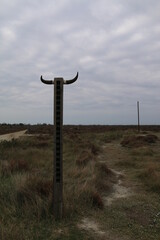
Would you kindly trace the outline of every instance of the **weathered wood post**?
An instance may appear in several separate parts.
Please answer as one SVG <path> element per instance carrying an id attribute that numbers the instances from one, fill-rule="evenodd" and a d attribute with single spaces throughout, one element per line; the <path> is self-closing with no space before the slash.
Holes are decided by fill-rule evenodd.
<path id="1" fill-rule="evenodd" d="M 77 74 L 75 78 L 71 80 L 65 80 L 62 78 L 54 78 L 54 80 L 44 80 L 41 75 L 41 81 L 46 84 L 54 84 L 54 156 L 53 163 L 54 167 L 53 188 L 53 204 L 54 216 L 56 220 L 61 219 L 63 215 L 63 138 L 62 130 L 63 124 L 63 84 L 70 84 L 76 81 L 78 77 L 78 71 Z"/>
<path id="2" fill-rule="evenodd" d="M 139 101 L 137 101 L 137 108 L 138 122 L 138 132 L 140 132 L 140 122 L 139 109 Z"/>

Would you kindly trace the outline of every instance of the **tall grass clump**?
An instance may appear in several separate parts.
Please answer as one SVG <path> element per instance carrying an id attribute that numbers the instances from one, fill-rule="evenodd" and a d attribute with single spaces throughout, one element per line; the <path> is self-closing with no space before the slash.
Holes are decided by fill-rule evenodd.
<path id="1" fill-rule="evenodd" d="M 31 216 L 29 217 L 33 217 L 35 216 L 39 221 L 41 218 L 48 217 L 52 214 L 52 210 L 53 190 L 53 181 L 50 179 L 46 179 L 36 175 L 15 175 L 13 179 L 15 188 L 15 198 L 17 209 L 18 212 L 22 214 L 28 215 L 28 212 Z"/>
<path id="2" fill-rule="evenodd" d="M 155 192 L 159 194 L 160 194 L 160 171 L 157 167 L 156 164 L 152 163 L 151 165 L 151 162 L 148 166 L 144 167 L 143 171 L 142 169 L 138 176 L 140 180 L 144 183 L 148 190 Z"/>
<path id="3" fill-rule="evenodd" d="M 117 181 L 115 173 L 109 168 L 108 167 L 106 164 L 107 163 L 101 162 L 97 162 L 95 166 L 95 185 L 97 190 L 102 193 L 105 192 L 105 193 L 109 192 L 112 188 L 113 184 Z"/>

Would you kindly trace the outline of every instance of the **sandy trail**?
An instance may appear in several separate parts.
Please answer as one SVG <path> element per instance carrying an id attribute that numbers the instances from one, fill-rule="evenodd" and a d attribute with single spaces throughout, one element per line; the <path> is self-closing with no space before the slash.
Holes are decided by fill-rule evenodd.
<path id="1" fill-rule="evenodd" d="M 7 141 L 11 141 L 13 139 L 17 139 L 22 136 L 27 132 L 27 128 L 26 130 L 15 132 L 7 134 L 0 135 L 0 142 L 6 140 Z"/>
<path id="2" fill-rule="evenodd" d="M 106 163 L 108 167 L 109 166 L 110 166 L 110 170 L 114 173 L 117 179 L 117 182 L 113 184 L 113 188 L 111 193 L 109 195 L 108 193 L 104 194 L 103 198 L 104 202 L 104 206 L 105 208 L 112 207 L 112 204 L 122 198 L 127 198 L 133 195 L 134 193 L 131 186 L 127 186 L 130 184 L 126 182 L 125 174 L 126 173 L 117 171 L 117 168 L 115 171 L 115 163 L 119 162 L 120 160 L 127 159 L 129 157 L 125 150 L 116 142 L 112 142 L 112 143 L 105 144 L 103 148 L 103 153 L 98 156 L 98 161 L 102 163 Z M 100 225 L 95 219 L 91 219 L 87 216 L 88 217 L 84 217 L 78 225 L 79 228 L 89 232 L 97 235 L 97 239 L 108 240 L 122 240 L 122 238 L 121 238 L 117 236 L 113 236 L 107 228 L 107 230 L 101 229 Z M 123 240 L 129 239 L 125 236 L 124 236 Z"/>

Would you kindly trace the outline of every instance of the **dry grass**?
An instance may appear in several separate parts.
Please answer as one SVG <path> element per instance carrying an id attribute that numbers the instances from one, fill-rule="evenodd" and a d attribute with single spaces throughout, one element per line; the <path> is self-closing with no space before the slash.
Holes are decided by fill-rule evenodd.
<path id="1" fill-rule="evenodd" d="M 82 166 L 83 167 L 87 165 L 90 161 L 94 161 L 96 158 L 96 157 L 101 150 L 100 147 L 88 140 L 86 142 L 84 138 L 83 140 L 79 138 L 78 137 L 78 141 L 75 145 L 75 152 L 78 153 L 76 159 L 76 163 L 78 166 Z"/>
<path id="2" fill-rule="evenodd" d="M 99 194 L 101 193 L 95 192 L 91 192 L 91 197 L 90 195 L 91 201 L 91 202 L 94 208 L 95 207 L 101 209 L 105 208 L 104 207 L 104 203 L 101 195 Z"/>
<path id="3" fill-rule="evenodd" d="M 33 175 L 29 174 L 25 173 L 27 174 L 16 174 L 16 175 L 12 177 L 14 182 L 15 188 L 16 193 L 22 196 L 22 198 L 33 195 L 37 195 L 41 197 L 47 197 L 51 194 L 52 194 L 53 185 L 53 181 L 49 179 L 46 179 L 41 176 L 36 175 L 38 174 Z"/>
<path id="4" fill-rule="evenodd" d="M 149 146 L 144 146 L 137 148 L 133 148 L 131 152 L 130 152 L 132 156 L 143 156 L 141 157 L 146 156 L 150 156 L 150 157 L 154 156 L 154 150 Z"/>
<path id="5" fill-rule="evenodd" d="M 86 150 L 87 151 L 83 151 L 77 156 L 76 161 L 76 163 L 78 166 L 82 166 L 83 167 L 87 165 L 89 161 L 90 161 L 94 160 L 94 156 L 91 152 Z"/>
<path id="6" fill-rule="evenodd" d="M 2 176 L 6 176 L 12 174 L 16 172 L 24 172 L 29 171 L 29 167 L 30 169 L 28 162 L 24 160 L 12 160 L 8 161 L 3 161 L 1 165 L 1 172 Z"/>
<path id="7" fill-rule="evenodd" d="M 159 138 L 155 135 L 151 134 L 146 134 L 148 135 L 139 135 L 125 136 L 123 140 L 121 141 L 121 145 L 124 147 L 133 147 L 133 148 L 137 147 L 141 147 L 149 144 L 156 143 L 158 139 Z"/>
<path id="8" fill-rule="evenodd" d="M 116 166 L 126 168 L 137 168 L 137 161 L 132 161 L 134 160 L 130 161 L 129 159 L 125 160 L 122 160 L 116 163 Z"/>
<path id="9" fill-rule="evenodd" d="M 145 184 L 148 189 L 155 192 L 160 193 L 160 170 L 158 165 L 153 163 L 151 163 L 143 169 L 138 176 L 141 180 Z"/>
<path id="10" fill-rule="evenodd" d="M 69 161 L 64 161 L 64 167 L 66 171 L 64 173 L 64 188 L 65 210 L 65 217 L 75 215 L 75 212 L 79 212 L 81 204 L 84 208 L 97 209 L 95 208 L 103 209 L 104 205 L 102 198 L 103 191 L 109 191 L 113 185 L 114 179 L 114 173 L 103 163 L 97 163 L 97 155 L 100 153 L 101 149 L 95 142 L 95 137 L 91 136 L 87 137 L 81 137 L 77 134 L 74 134 L 70 140 L 70 136 L 66 136 L 65 144 L 70 154 L 65 153 Z M 48 164 L 44 157 L 45 149 L 50 147 L 49 140 L 47 143 L 47 136 L 39 135 L 40 136 L 31 137 L 27 142 L 25 138 L 20 142 L 16 141 L 16 143 L 11 147 L 13 154 L 15 149 L 19 149 L 18 153 L 19 157 L 23 155 L 25 160 L 9 160 L 4 161 L 1 170 L 1 175 L 5 177 L 10 176 L 14 184 L 14 193 L 11 194 L 15 197 L 15 204 L 22 208 L 24 213 L 31 203 L 34 207 L 33 213 L 40 217 L 40 212 L 44 212 L 42 205 L 44 198 L 46 202 L 45 209 L 48 212 L 51 207 L 53 187 L 52 180 L 48 179 L 48 176 L 45 180 L 44 176 L 46 176 L 45 169 L 50 171 L 52 161 Z M 23 147 L 23 143 L 28 146 L 28 150 Z M 10 147 L 6 142 L 6 146 L 7 150 Z M 29 160 L 27 161 L 25 154 L 27 154 Z M 73 165 L 73 158 L 75 161 L 75 165 Z M 71 155 L 73 157 L 69 159 Z"/>
<path id="11" fill-rule="evenodd" d="M 117 180 L 115 173 L 110 169 L 108 167 L 106 164 L 106 163 L 101 162 L 97 162 L 95 168 L 95 184 L 97 191 L 103 194 L 104 192 L 106 193 L 110 191 L 111 191 L 113 185 Z"/>
<path id="12" fill-rule="evenodd" d="M 153 221 L 153 215 L 157 214 L 159 207 L 159 201 L 155 200 L 160 191 L 160 172 L 159 155 L 158 143 L 152 144 L 152 136 L 145 140 L 145 144 L 138 148 L 124 148 L 119 145 L 122 135 L 122 131 L 105 132 L 100 128 L 101 132 L 83 131 L 78 126 L 73 132 L 65 131 L 64 138 L 63 172 L 64 176 L 64 218 L 61 223 L 53 221 L 53 187 L 52 183 L 53 175 L 53 145 L 51 136 L 45 136 L 41 135 L 23 139 L 10 143 L 0 144 L 0 157 L 1 161 L 0 172 L 0 239 L 4 240 L 13 239 L 29 239 L 33 240 L 40 239 L 76 239 L 81 240 L 98 239 L 99 236 L 84 232 L 77 228 L 77 224 L 81 217 L 91 216 L 105 229 L 111 233 L 111 239 L 126 239 L 135 239 L 134 236 L 138 239 L 152 239 L 159 240 L 158 235 L 159 227 L 158 216 L 156 219 L 156 226 L 150 227 Z M 117 174 L 111 170 L 109 166 L 116 170 L 123 169 L 127 175 L 123 181 L 132 181 L 133 185 L 136 180 L 136 189 L 140 185 L 139 193 L 133 197 L 116 201 L 109 207 L 104 207 L 104 195 L 106 196 L 113 192 L 113 186 L 118 180 Z M 111 141 L 111 145 L 108 148 L 109 154 L 106 149 L 101 153 L 101 147 Z M 118 233 L 116 237 L 112 235 L 112 231 Z M 144 198 L 142 198 L 141 189 L 143 188 L 144 194 Z M 107 154 L 102 159 L 103 154 Z M 140 212 L 142 217 L 138 217 Z M 109 161 L 107 165 L 105 161 Z M 152 197 L 153 191 L 155 195 Z M 63 234 L 56 234 L 60 232 Z"/>
<path id="13" fill-rule="evenodd" d="M 53 196 L 52 192 L 53 185 L 51 180 L 42 178 L 42 177 L 35 175 L 35 176 L 28 174 L 24 174 L 16 173 L 18 174 L 12 176 L 13 188 L 12 196 L 12 200 L 15 205 L 16 216 L 17 215 L 29 217 L 30 216 L 31 220 L 33 217 L 37 219 L 37 221 L 41 221 L 41 219 L 43 219 L 52 215 L 53 210 L 52 205 Z"/>

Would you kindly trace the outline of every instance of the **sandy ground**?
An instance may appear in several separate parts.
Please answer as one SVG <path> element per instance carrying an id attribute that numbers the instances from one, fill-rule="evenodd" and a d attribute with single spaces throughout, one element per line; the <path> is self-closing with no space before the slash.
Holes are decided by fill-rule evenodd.
<path id="1" fill-rule="evenodd" d="M 16 139 L 22 136 L 26 133 L 27 130 L 22 130 L 24 131 L 20 131 L 12 133 L 0 135 L 0 141 L 5 141 L 3 140 L 10 141 L 13 139 Z"/>

